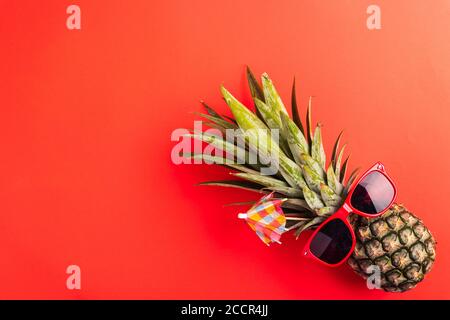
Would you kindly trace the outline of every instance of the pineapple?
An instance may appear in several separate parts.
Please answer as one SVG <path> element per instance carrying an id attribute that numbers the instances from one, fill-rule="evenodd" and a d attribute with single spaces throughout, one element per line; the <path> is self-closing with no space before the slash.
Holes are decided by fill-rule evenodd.
<path id="1" fill-rule="evenodd" d="M 286 228 L 298 238 L 302 232 L 316 228 L 339 208 L 345 199 L 349 189 L 357 176 L 358 169 L 354 170 L 346 180 L 349 163 L 349 155 L 344 159 L 345 145 L 340 148 L 342 132 L 338 135 L 333 147 L 330 161 L 327 165 L 322 139 L 322 126 L 318 123 L 313 130 L 311 118 L 311 96 L 307 107 L 305 127 L 300 119 L 296 100 L 295 79 L 292 88 L 291 108 L 292 120 L 288 115 L 286 108 L 269 76 L 264 73 L 261 78 L 261 86 L 251 71 L 247 67 L 247 78 L 255 109 L 254 113 L 236 99 L 229 91 L 222 86 L 221 92 L 225 101 L 232 111 L 233 117 L 222 116 L 204 102 L 206 113 L 199 115 L 208 120 L 207 125 L 223 133 L 228 129 L 240 130 L 241 134 L 236 140 L 231 140 L 204 132 L 194 132 L 185 136 L 202 141 L 218 149 L 226 151 L 227 154 L 183 153 L 184 157 L 220 164 L 233 170 L 231 174 L 240 179 L 203 182 L 199 184 L 241 188 L 264 194 L 274 192 L 279 196 L 287 199 L 282 205 L 287 221 Z M 397 261 L 398 255 L 396 237 L 407 238 L 400 252 L 423 264 L 395 263 L 397 269 L 389 268 L 399 274 L 394 280 L 393 272 L 384 274 L 384 279 L 391 279 L 383 283 L 383 289 L 393 291 L 402 291 L 410 288 L 422 279 L 424 273 L 428 272 L 434 258 L 434 242 L 429 232 L 412 214 L 406 215 L 407 211 L 403 207 L 393 206 L 391 210 L 381 218 L 370 220 L 360 218 L 353 221 L 357 231 L 358 245 L 350 264 L 361 275 L 365 277 L 364 267 L 370 259 L 378 258 L 379 250 L 383 249 L 388 261 Z M 268 158 L 278 165 L 278 171 L 268 175 L 263 173 L 262 168 L 266 167 Z M 402 228 L 398 225 L 390 226 L 390 217 L 401 217 Z M 261 156 L 256 163 L 249 161 L 255 152 Z M 279 139 L 275 140 L 268 132 L 279 131 Z M 384 222 L 382 231 L 376 229 L 379 222 Z M 386 234 L 390 227 L 394 232 L 394 236 Z M 371 243 L 365 243 L 369 238 L 377 247 L 371 247 Z M 383 268 L 383 272 L 388 272 L 387 261 Z M 364 245 L 370 256 L 364 255 Z M 411 235 L 412 229 L 417 237 Z"/>
<path id="2" fill-rule="evenodd" d="M 435 259 L 435 241 L 431 233 L 417 217 L 406 209 L 403 205 L 394 204 L 385 214 L 378 218 L 370 219 L 355 215 L 351 216 L 350 221 L 354 228 L 357 241 L 356 247 L 348 263 L 354 271 L 366 279 L 373 271 L 366 269 L 371 265 L 378 265 L 381 275 L 381 281 L 380 285 L 383 290 L 391 292 L 401 292 L 409 290 L 415 287 L 431 269 Z"/>

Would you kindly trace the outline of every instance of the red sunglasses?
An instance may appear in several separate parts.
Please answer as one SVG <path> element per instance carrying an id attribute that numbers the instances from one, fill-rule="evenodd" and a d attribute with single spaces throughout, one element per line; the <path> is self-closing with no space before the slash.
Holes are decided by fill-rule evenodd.
<path id="1" fill-rule="evenodd" d="M 382 163 L 378 162 L 371 168 L 362 175 L 349 191 L 345 201 L 341 207 L 318 227 L 307 242 L 303 254 L 307 257 L 313 258 L 328 266 L 337 267 L 346 261 L 354 250 L 356 242 L 354 231 L 347 219 L 349 213 L 354 213 L 366 217 L 371 218 L 379 216 L 386 212 L 395 200 L 397 194 L 397 190 L 393 181 L 387 174 Z"/>

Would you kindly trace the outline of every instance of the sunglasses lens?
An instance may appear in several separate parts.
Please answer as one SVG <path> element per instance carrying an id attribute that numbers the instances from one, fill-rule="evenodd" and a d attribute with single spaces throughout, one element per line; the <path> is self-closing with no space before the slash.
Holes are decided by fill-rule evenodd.
<path id="1" fill-rule="evenodd" d="M 333 219 L 324 225 L 313 238 L 310 244 L 310 250 L 312 254 L 321 260 L 329 264 L 336 264 L 342 261 L 350 251 L 352 247 L 352 237 L 349 229 L 343 221 L 339 219 Z"/>
<path id="2" fill-rule="evenodd" d="M 356 186 L 351 198 L 351 205 L 356 209 L 367 214 L 376 214 L 381 212 L 389 206 L 394 197 L 394 188 L 392 184 L 385 175 L 377 171 L 375 171 L 370 173 Z"/>

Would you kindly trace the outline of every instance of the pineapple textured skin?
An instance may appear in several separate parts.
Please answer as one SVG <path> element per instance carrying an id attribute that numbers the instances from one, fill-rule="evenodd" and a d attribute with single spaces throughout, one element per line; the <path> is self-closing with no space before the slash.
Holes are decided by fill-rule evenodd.
<path id="1" fill-rule="evenodd" d="M 373 268 L 368 267 L 375 265 L 379 268 L 381 277 L 380 286 L 384 291 L 393 292 L 403 292 L 414 288 L 432 268 L 436 257 L 436 242 L 428 228 L 424 225 L 422 221 L 402 205 L 394 204 L 386 213 L 379 217 L 370 219 L 355 215 L 350 216 L 350 221 L 354 229 L 357 243 L 354 251 L 348 262 L 351 268 L 366 280 L 373 272 Z"/>

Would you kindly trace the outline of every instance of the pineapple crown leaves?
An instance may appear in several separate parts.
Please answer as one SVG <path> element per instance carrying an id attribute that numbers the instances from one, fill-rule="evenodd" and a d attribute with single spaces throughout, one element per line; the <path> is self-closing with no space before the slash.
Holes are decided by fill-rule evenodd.
<path id="1" fill-rule="evenodd" d="M 232 111 L 233 117 L 228 117 L 221 115 L 201 100 L 206 112 L 198 115 L 208 120 L 207 125 L 222 131 L 229 129 L 240 129 L 243 133 L 245 147 L 235 141 L 227 141 L 219 137 L 198 133 L 187 135 L 193 138 L 200 140 L 228 153 L 227 156 L 214 156 L 203 154 L 184 154 L 184 156 L 203 160 L 207 162 L 223 165 L 233 170 L 231 174 L 240 180 L 225 180 L 204 182 L 199 184 L 241 188 L 261 193 L 274 192 L 289 199 L 282 204 L 286 212 L 302 219 L 287 227 L 289 231 L 297 228 L 296 237 L 305 230 L 317 227 L 321 222 L 337 210 L 357 175 L 357 170 L 353 171 L 348 180 L 344 181 L 349 163 L 349 155 L 343 162 L 345 145 L 340 148 L 343 132 L 339 134 L 334 145 L 328 167 L 322 139 L 322 125 L 318 124 L 313 130 L 311 118 L 312 98 L 310 97 L 307 105 L 305 126 L 301 120 L 297 103 L 295 78 L 292 86 L 291 105 L 292 118 L 289 117 L 287 110 L 272 81 L 266 73 L 262 75 L 260 84 L 248 66 L 246 71 L 248 84 L 255 108 L 255 113 L 238 101 L 223 85 L 220 89 L 226 103 Z M 260 170 L 266 163 L 249 163 L 252 152 L 279 163 L 279 171 L 272 175 L 263 175 Z M 269 130 L 278 129 L 280 134 L 279 141 L 274 141 Z M 239 160 L 238 164 L 230 160 L 229 155 L 234 155 L 231 160 Z"/>

